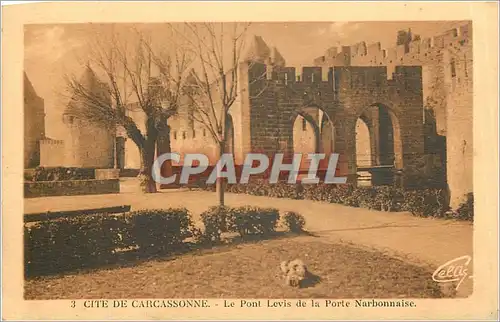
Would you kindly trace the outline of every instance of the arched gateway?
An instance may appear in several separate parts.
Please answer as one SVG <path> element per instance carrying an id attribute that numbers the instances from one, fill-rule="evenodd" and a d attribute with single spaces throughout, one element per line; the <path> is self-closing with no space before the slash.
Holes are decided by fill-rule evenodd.
<path id="1" fill-rule="evenodd" d="M 239 99 L 231 108 L 231 118 L 229 150 L 237 151 L 236 166 L 240 165 L 247 153 L 264 153 L 271 157 L 277 153 L 293 154 L 324 153 L 328 155 L 335 153 L 339 155 L 336 176 L 348 177 L 348 183 L 358 183 L 358 168 L 371 172 L 373 179 L 383 172 L 387 174 L 401 168 L 405 176 L 411 178 L 415 175 L 413 166 L 424 153 L 422 81 L 421 66 L 396 66 L 392 79 L 388 79 L 387 67 L 303 67 L 301 76 L 297 77 L 295 68 L 251 61 L 240 65 L 240 75 L 247 75 L 249 81 L 240 83 Z M 363 149 L 357 143 L 357 124 L 359 119 L 365 128 L 365 163 L 360 164 L 357 153 Z M 372 180 L 372 184 L 386 184 L 393 179 L 387 175 L 385 180 Z M 210 143 L 203 141 L 203 149 L 210 149 Z M 306 168 L 308 163 L 303 163 L 301 167 Z M 320 167 L 328 168 L 324 162 Z"/>
<path id="2" fill-rule="evenodd" d="M 397 66 L 392 79 L 388 80 L 386 67 L 352 67 L 330 68 L 326 71 L 319 67 L 304 67 L 300 78 L 296 77 L 294 68 L 273 66 L 270 78 L 259 84 L 258 89 L 266 88 L 259 98 L 250 100 L 248 106 L 241 105 L 242 115 L 248 110 L 249 116 L 250 152 L 282 153 L 314 153 L 339 153 L 338 175 L 347 176 L 350 183 L 357 183 L 359 169 L 372 173 L 372 184 L 385 184 L 392 183 L 392 174 L 395 170 L 407 168 L 414 160 L 416 155 L 423 153 L 422 97 L 421 68 Z M 359 119 L 365 127 L 365 141 L 364 163 L 358 163 L 357 125 Z M 263 64 L 259 70 L 272 67 Z M 249 87 L 250 93 L 255 83 L 250 82 Z"/>

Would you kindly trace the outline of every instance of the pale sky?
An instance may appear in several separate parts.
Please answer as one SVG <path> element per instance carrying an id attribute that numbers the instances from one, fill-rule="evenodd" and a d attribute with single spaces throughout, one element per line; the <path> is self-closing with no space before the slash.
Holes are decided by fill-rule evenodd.
<path id="1" fill-rule="evenodd" d="M 465 23 L 463 22 L 450 21 L 440 22 L 405 22 L 347 22 L 315 23 L 301 22 L 279 23 L 255 23 L 248 29 L 249 34 L 262 36 L 269 47 L 276 46 L 287 62 L 287 65 L 299 68 L 303 66 L 311 66 L 314 58 L 323 55 L 326 49 L 334 46 L 349 45 L 365 40 L 367 44 L 380 42 L 383 48 L 389 48 L 395 45 L 397 30 L 410 28 L 414 34 L 420 34 L 423 38 L 436 35 Z M 61 94 L 64 90 L 63 75 L 76 73 L 84 67 L 81 65 L 89 38 L 95 38 L 95 31 L 99 30 L 99 26 L 88 24 L 58 24 L 56 25 L 26 25 L 25 30 L 25 70 L 37 93 L 45 100 L 46 124 L 46 132 L 48 137 L 59 139 L 64 139 L 65 134 L 62 128 L 61 116 L 67 102 L 62 99 Z M 154 30 L 163 28 L 157 24 L 141 24 L 143 28 Z M 155 34 L 162 36 L 161 32 Z"/>

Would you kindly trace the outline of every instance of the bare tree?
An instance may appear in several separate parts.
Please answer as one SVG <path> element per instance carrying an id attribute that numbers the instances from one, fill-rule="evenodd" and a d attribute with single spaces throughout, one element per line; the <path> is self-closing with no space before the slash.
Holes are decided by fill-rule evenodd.
<path id="1" fill-rule="evenodd" d="M 198 71 L 192 71 L 185 93 L 190 99 L 191 109 L 189 115 L 193 121 L 201 125 L 208 130 L 217 147 L 217 154 L 220 158 L 224 153 L 228 138 L 227 120 L 229 111 L 239 96 L 239 65 L 242 61 L 246 35 L 250 23 L 185 23 L 182 31 L 174 27 L 189 46 L 190 51 L 195 58 L 195 67 Z M 220 178 L 221 168 L 217 167 L 218 174 L 216 188 L 219 204 L 224 206 L 224 181 Z"/>
<path id="2" fill-rule="evenodd" d="M 190 62 L 188 55 L 179 48 L 162 49 L 154 46 L 150 36 L 132 27 L 125 31 L 126 38 L 113 28 L 106 36 L 97 37 L 89 46 L 88 68 L 103 81 L 97 89 L 88 86 L 74 75 L 66 77 L 66 87 L 77 116 L 89 121 L 112 129 L 122 128 L 139 149 L 141 158 L 140 178 L 144 193 L 156 192 L 156 184 L 151 176 L 157 142 L 161 138 L 166 139 L 169 146 L 168 119 L 177 112 L 183 90 L 184 73 Z"/>

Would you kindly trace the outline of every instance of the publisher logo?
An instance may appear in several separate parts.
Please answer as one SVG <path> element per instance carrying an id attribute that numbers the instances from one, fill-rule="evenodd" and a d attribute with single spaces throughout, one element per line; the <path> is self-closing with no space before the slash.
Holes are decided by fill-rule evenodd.
<path id="1" fill-rule="evenodd" d="M 225 153 L 220 158 L 211 172 L 206 181 L 207 184 L 214 184 L 217 178 L 226 178 L 229 184 L 244 184 L 248 183 L 250 175 L 263 174 L 266 170 L 270 170 L 269 183 L 273 184 L 278 182 L 280 172 L 284 171 L 289 172 L 288 181 L 289 184 L 296 184 L 302 161 L 303 155 L 299 153 L 295 153 L 292 159 L 292 163 L 284 163 L 286 156 L 282 153 L 276 153 L 271 162 L 266 154 L 256 153 L 248 153 L 242 166 L 242 172 L 237 179 L 234 157 L 231 153 Z M 190 176 L 200 176 L 208 169 L 209 161 L 208 156 L 201 154 L 185 154 L 180 175 L 179 183 L 184 184 L 188 183 Z M 161 170 L 163 163 L 169 160 L 179 163 L 182 156 L 178 153 L 166 153 L 159 156 L 154 162 L 152 172 L 152 176 L 155 182 L 162 184 L 169 184 L 174 183 L 177 179 L 177 174 L 174 174 L 169 177 L 162 177 Z M 313 184 L 317 184 L 321 181 L 317 175 L 319 168 L 320 162 L 326 158 L 326 154 L 320 153 L 310 153 L 306 156 L 309 161 L 309 165 L 307 177 L 301 179 L 301 183 Z M 339 154 L 333 153 L 329 155 L 327 169 L 324 181 L 325 184 L 345 184 L 347 181 L 347 177 L 336 177 Z M 256 161 L 259 165 L 255 167 L 253 165 Z"/>
<path id="2" fill-rule="evenodd" d="M 468 255 L 465 255 L 451 260 L 445 263 L 436 269 L 432 276 L 433 280 L 439 283 L 445 283 L 458 282 L 455 289 L 457 290 L 466 278 L 472 278 L 473 276 L 469 274 L 469 264 L 471 263 L 472 257 Z"/>

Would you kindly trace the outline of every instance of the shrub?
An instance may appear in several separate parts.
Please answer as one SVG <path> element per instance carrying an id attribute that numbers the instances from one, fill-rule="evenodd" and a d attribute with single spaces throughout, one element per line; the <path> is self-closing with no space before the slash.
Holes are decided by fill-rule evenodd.
<path id="1" fill-rule="evenodd" d="M 185 244 L 186 238 L 193 236 L 205 242 L 220 241 L 222 232 L 238 232 L 242 238 L 249 235 L 269 235 L 275 232 L 280 217 L 278 209 L 246 206 L 240 208 L 212 207 L 200 215 L 206 230 L 202 232 L 193 226 L 190 213 L 185 208 L 173 208 L 161 210 L 143 210 L 119 215 L 99 214 L 57 219 L 25 224 L 24 231 L 25 255 L 25 272 L 26 276 L 60 272 L 68 270 L 101 265 L 116 260 L 117 250 L 137 247 L 142 254 L 163 253 L 178 249 Z M 297 232 L 302 231 L 305 221 L 301 215 L 291 212 L 285 215 L 285 222 L 290 231 Z"/>
<path id="2" fill-rule="evenodd" d="M 303 199 L 318 201 L 331 202 L 336 199 L 336 194 L 339 187 L 336 185 L 320 183 L 316 185 L 312 184 L 304 184 L 302 193 Z"/>
<path id="3" fill-rule="evenodd" d="M 199 236 L 200 242 L 221 242 L 221 234 L 228 231 L 227 222 L 227 217 L 230 212 L 230 208 L 222 206 L 214 206 L 203 212 L 200 216 L 202 220 L 203 224 L 205 228 L 204 232 Z"/>
<path id="4" fill-rule="evenodd" d="M 213 184 L 204 184 L 206 185 L 202 185 L 200 188 L 205 191 L 215 192 L 216 190 L 216 186 Z M 227 184 L 226 187 L 225 191 L 228 191 Z"/>
<path id="5" fill-rule="evenodd" d="M 132 233 L 136 245 L 143 251 L 150 253 L 164 252 L 172 250 L 181 245 L 186 238 L 192 236 L 191 230 L 193 226 L 190 213 L 184 208 L 169 208 L 171 209 L 158 210 L 154 209 L 150 210 L 143 210 L 131 212 L 129 216 L 132 227 Z"/>
<path id="6" fill-rule="evenodd" d="M 33 169 L 33 171 L 26 169 L 25 168 L 24 175 L 24 181 L 34 181 L 33 178 L 35 172 Z"/>
<path id="7" fill-rule="evenodd" d="M 378 210 L 391 212 L 392 211 L 397 211 L 401 209 L 401 205 L 404 201 L 404 190 L 400 189 L 390 186 L 380 186 L 382 187 L 377 187 L 375 196 L 374 205 L 374 209 Z"/>
<path id="8" fill-rule="evenodd" d="M 410 190 L 403 193 L 404 197 L 404 201 L 402 204 L 402 210 L 411 212 L 414 216 L 429 217 L 443 217 L 448 209 L 448 205 L 445 190 L 439 189 L 424 189 L 422 190 Z"/>
<path id="9" fill-rule="evenodd" d="M 135 246 L 135 242 L 132 233 L 132 223 L 127 215 L 128 214 L 114 215 L 102 215 L 101 229 L 103 230 L 103 234 L 111 241 L 115 248 L 129 248 Z"/>
<path id="10" fill-rule="evenodd" d="M 280 218 L 279 211 L 273 208 L 264 208 L 248 206 L 236 208 L 230 208 L 227 220 L 228 230 L 234 232 L 238 232 L 241 237 L 252 235 L 269 235 L 276 231 L 276 227 Z"/>
<path id="11" fill-rule="evenodd" d="M 280 219 L 279 210 L 272 208 L 265 208 L 249 206 L 245 206 L 236 208 L 216 206 L 210 208 L 201 214 L 201 218 L 205 228 L 203 233 L 199 237 L 199 242 L 217 243 L 221 241 L 221 234 L 227 232 L 236 232 L 242 237 L 253 235 L 270 235 L 276 232 L 277 225 Z M 285 220 L 285 224 L 290 232 L 301 232 L 306 220 L 300 215 L 296 213 L 287 213 Z"/>
<path id="12" fill-rule="evenodd" d="M 190 215 L 186 209 L 167 209 L 165 210 L 145 210 L 119 215 L 99 214 L 57 219 L 27 224 L 24 228 L 25 258 L 25 272 L 27 276 L 31 275 L 60 272 L 65 270 L 100 265 L 111 261 L 117 249 L 129 248 L 138 246 L 143 253 L 153 253 L 169 251 L 183 244 L 184 240 L 192 234 L 193 228 Z"/>
<path id="13" fill-rule="evenodd" d="M 95 169 L 91 168 L 60 167 L 48 168 L 41 167 L 37 167 L 33 172 L 32 181 L 54 181 L 77 180 L 84 180 L 95 179 Z"/>
<path id="14" fill-rule="evenodd" d="M 226 190 L 227 192 L 236 193 L 247 193 L 247 189 L 248 185 L 244 184 L 232 184 L 226 186 Z"/>
<path id="15" fill-rule="evenodd" d="M 343 203 L 348 206 L 355 207 L 359 207 L 371 209 L 375 209 L 375 202 L 376 190 L 372 188 L 359 188 L 357 189 L 353 189 L 351 194 L 346 196 Z"/>
<path id="16" fill-rule="evenodd" d="M 332 189 L 328 197 L 328 201 L 332 203 L 344 204 L 348 205 L 349 203 L 353 203 L 350 199 L 350 198 L 354 192 L 355 188 L 351 185 L 334 185 L 335 187 L 336 188 Z"/>
<path id="17" fill-rule="evenodd" d="M 279 182 L 274 184 L 270 184 L 268 192 L 266 195 L 270 197 L 283 198 L 298 199 L 302 199 L 302 184 L 289 184 L 285 182 Z"/>
<path id="18" fill-rule="evenodd" d="M 73 218 L 65 218 L 35 223 L 31 225 L 25 226 L 24 232 L 25 250 L 25 273 L 29 275 L 47 272 L 57 272 L 67 269 L 84 267 L 109 261 L 116 248 L 129 245 L 131 241 L 127 232 L 129 228 L 122 217 L 98 214 Z"/>
<path id="19" fill-rule="evenodd" d="M 468 193 L 470 194 L 467 194 L 467 200 L 459 206 L 455 213 L 454 214 L 454 218 L 462 220 L 473 221 L 474 219 L 474 197 L 472 193 Z"/>
<path id="20" fill-rule="evenodd" d="M 246 188 L 245 190 L 247 194 L 257 196 L 269 196 L 270 184 L 266 183 L 261 180 L 256 180 L 248 183 Z"/>
<path id="21" fill-rule="evenodd" d="M 295 233 L 300 233 L 304 231 L 305 222 L 305 218 L 301 215 L 298 213 L 291 211 L 284 213 L 283 220 L 285 225 L 288 230 L 289 231 Z"/>
<path id="22" fill-rule="evenodd" d="M 303 184 L 290 185 L 283 182 L 276 184 L 270 184 L 262 180 L 254 180 L 245 185 L 238 184 L 226 186 L 227 191 L 235 193 L 244 193 L 259 196 L 265 196 L 281 198 L 302 199 L 319 201 L 342 204 L 353 207 L 360 207 L 377 210 L 386 211 L 408 211 L 417 216 L 430 217 L 445 217 L 448 210 L 449 210 L 446 189 L 430 188 L 416 190 L 406 190 L 392 186 L 360 187 L 357 188 L 351 185 L 321 184 Z M 469 220 L 468 218 L 473 214 L 468 215 L 470 206 L 464 206 L 461 214 L 457 213 L 452 214 L 453 218 Z"/>

